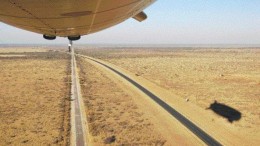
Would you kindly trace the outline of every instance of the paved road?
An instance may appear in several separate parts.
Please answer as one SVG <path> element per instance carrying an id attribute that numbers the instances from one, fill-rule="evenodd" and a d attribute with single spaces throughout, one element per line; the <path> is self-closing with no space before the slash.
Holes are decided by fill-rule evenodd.
<path id="1" fill-rule="evenodd" d="M 85 121 L 86 121 L 84 114 L 85 113 L 82 105 L 81 98 L 80 84 L 79 83 L 78 76 L 76 68 L 76 62 L 74 53 L 74 49 L 72 47 L 71 56 L 71 77 L 72 81 L 71 88 L 71 112 L 71 145 L 76 146 L 87 146 L 86 133 L 86 125 Z"/>
<path id="2" fill-rule="evenodd" d="M 162 100 L 157 96 L 138 83 L 133 80 L 122 73 L 111 67 L 103 63 L 96 60 L 83 55 L 79 55 L 87 58 L 97 63 L 102 65 L 107 68 L 111 70 L 125 79 L 135 86 L 143 92 L 158 104 L 175 118 L 187 128 L 192 132 L 206 144 L 212 146 L 221 146 L 222 144 L 212 137 L 205 132 L 204 131 L 189 120 L 186 118 L 172 107 Z"/>

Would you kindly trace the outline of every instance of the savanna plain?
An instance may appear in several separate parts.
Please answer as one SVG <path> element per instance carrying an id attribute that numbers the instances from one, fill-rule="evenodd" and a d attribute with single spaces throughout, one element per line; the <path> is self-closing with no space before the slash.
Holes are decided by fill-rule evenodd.
<path id="1" fill-rule="evenodd" d="M 200 127 L 206 127 L 212 123 L 218 125 L 212 127 L 209 131 L 221 131 L 218 135 L 225 137 L 229 137 L 228 143 L 238 142 L 243 145 L 251 145 L 260 144 L 259 138 L 260 136 L 260 48 L 169 48 L 101 48 L 97 49 L 78 49 L 77 53 L 86 55 L 103 60 L 131 73 L 137 78 L 145 79 L 154 84 L 157 89 L 163 89 L 172 95 L 184 101 L 205 113 L 206 114 L 200 115 L 191 112 L 190 118 L 199 118 L 207 120 Z M 225 134 L 230 132 L 232 134 Z M 218 129 L 223 129 L 222 131 Z"/>
<path id="2" fill-rule="evenodd" d="M 185 116 L 202 129 L 225 145 L 260 145 L 260 48 L 137 48 L 118 47 L 114 48 L 98 48 L 79 46 L 76 50 L 77 67 L 87 122 L 88 132 L 88 138 L 91 145 L 203 145 L 205 144 L 179 122 L 158 105 L 150 99 L 133 85 L 107 68 L 84 56 L 88 56 L 100 60 L 128 76 L 154 93 Z M 71 79 L 70 56 L 65 49 L 36 47 L 24 47 L 10 48 L 0 48 L 0 145 L 70 145 L 70 101 Z"/>
<path id="3" fill-rule="evenodd" d="M 70 109 L 69 100 L 70 86 L 69 82 L 70 78 L 69 76 L 70 66 L 69 57 L 70 56 L 40 48 L 0 48 L 0 118 L 0 145 L 4 146 L 11 145 L 68 145 L 69 141 L 70 127 L 69 123 L 70 115 L 69 109 Z"/>

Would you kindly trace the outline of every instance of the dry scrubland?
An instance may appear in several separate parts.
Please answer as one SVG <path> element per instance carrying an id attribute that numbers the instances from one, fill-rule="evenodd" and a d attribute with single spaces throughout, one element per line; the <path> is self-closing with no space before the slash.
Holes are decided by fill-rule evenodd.
<path id="1" fill-rule="evenodd" d="M 58 52 L 49 52 L 43 49 L 27 48 L 29 49 L 23 48 L 13 49 L 7 48 L 9 49 L 0 49 L 0 81 L 1 85 L 0 92 L 0 145 L 49 145 L 58 144 L 65 145 L 69 143 L 69 99 L 70 86 L 68 81 L 70 72 L 69 63 L 69 56 L 57 53 Z"/>
<path id="2" fill-rule="evenodd" d="M 127 70 L 139 77 L 143 77 L 157 85 L 166 89 L 184 100 L 188 98 L 190 103 L 194 104 L 210 113 L 220 120 L 216 120 L 238 132 L 242 135 L 252 136 L 252 142 L 260 137 L 260 49 L 190 49 L 186 48 L 178 49 L 146 49 L 130 48 L 122 49 L 79 49 L 77 52 L 84 54 L 110 62 Z M 69 102 L 70 85 L 69 81 L 70 69 L 70 61 L 69 56 L 63 53 L 55 52 L 40 48 L 9 48 L 7 49 L 0 49 L 0 80 L 1 84 L 0 91 L 0 145 L 52 145 L 54 144 L 65 145 L 69 144 L 69 114 L 70 106 Z M 80 70 L 80 77 L 83 97 L 86 109 L 89 131 L 94 145 L 102 145 L 106 144 L 119 145 L 160 145 L 167 144 L 167 139 L 160 129 L 165 128 L 152 118 L 150 112 L 155 109 L 143 110 L 146 108 L 140 106 L 143 102 L 138 103 L 136 99 L 139 95 L 131 94 L 112 76 L 89 63 L 83 59 L 78 59 L 78 66 Z M 206 110 L 215 100 L 234 108 L 241 112 L 242 116 L 240 120 L 230 123 L 225 119 L 210 110 Z M 179 134 L 186 138 L 185 134 Z M 147 101 L 146 106 L 150 108 Z"/>
<path id="3" fill-rule="evenodd" d="M 184 100 L 188 98 L 190 102 L 206 110 L 215 100 L 234 108 L 242 113 L 241 119 L 232 123 L 230 123 L 222 117 L 209 110 L 206 112 L 210 112 L 218 118 L 223 118 L 222 122 L 242 135 L 250 135 L 255 140 L 259 138 L 260 134 L 260 53 L 260 49 L 198 49 L 191 49 L 187 48 L 177 49 L 138 49 L 134 48 L 128 49 L 122 49 L 96 49 L 76 50 L 80 53 L 88 55 L 93 57 L 102 59 L 121 67 L 134 73 L 138 76 L 143 77 L 160 86 L 170 91 Z"/>
<path id="4" fill-rule="evenodd" d="M 150 121 L 148 116 L 140 109 L 133 99 L 133 97 L 129 94 L 113 80 L 109 77 L 102 71 L 94 66 L 90 64 L 84 59 L 78 59 L 78 65 L 80 69 L 80 77 L 83 97 L 86 109 L 87 120 L 88 122 L 89 132 L 91 136 L 91 143 L 94 145 L 102 145 L 106 144 L 121 145 L 163 145 L 165 141 L 155 129 L 154 124 Z"/>

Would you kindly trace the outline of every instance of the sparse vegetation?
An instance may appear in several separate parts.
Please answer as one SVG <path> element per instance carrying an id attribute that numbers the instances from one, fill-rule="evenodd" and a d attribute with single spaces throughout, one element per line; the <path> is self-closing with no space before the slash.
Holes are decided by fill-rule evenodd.
<path id="1" fill-rule="evenodd" d="M 77 52 L 107 61 L 132 72 L 134 77 L 144 78 L 176 95 L 186 101 L 185 104 L 196 104 L 202 109 L 208 109 L 216 100 L 227 107 L 232 107 L 242 114 L 231 123 L 226 120 L 221 120 L 219 109 L 214 112 L 208 110 L 204 112 L 215 115 L 212 119 L 212 123 L 219 122 L 236 132 L 250 138 L 254 143 L 260 135 L 259 103 L 260 88 L 260 49 L 191 49 L 187 48 L 177 49 L 166 48 L 162 49 L 120 48 L 118 49 L 95 49 L 77 50 Z M 0 145 L 68 145 L 70 137 L 70 62 L 69 55 L 55 51 L 40 49 L 24 49 L 12 49 L 8 51 L 0 50 L 0 80 L 1 84 L 0 93 Z M 146 109 L 140 106 L 148 106 L 148 101 L 138 103 L 135 93 L 126 92 L 128 86 L 123 86 L 112 76 L 83 59 L 77 58 L 80 71 L 80 78 L 89 130 L 94 145 L 160 145 L 169 144 L 164 134 L 167 130 L 151 114 L 152 109 Z M 167 135 L 174 135 L 173 143 L 187 144 L 187 136 L 182 126 L 178 127 L 179 121 L 174 127 L 168 126 L 170 133 L 174 130 L 178 133 Z M 171 125 L 172 119 L 164 119 Z"/>
<path id="2" fill-rule="evenodd" d="M 159 132 L 155 130 L 153 123 L 149 119 L 144 113 L 145 111 L 140 110 L 140 109 L 133 99 L 133 97 L 125 92 L 122 88 L 116 84 L 114 80 L 106 76 L 106 74 L 87 62 L 83 59 L 78 59 L 78 63 L 80 68 L 81 85 L 83 94 L 83 98 L 85 103 L 86 108 L 86 112 L 89 130 L 90 133 L 93 138 L 92 141 L 93 145 L 102 145 L 106 144 L 123 145 L 162 145 L 166 142 L 159 133 Z"/>
<path id="3" fill-rule="evenodd" d="M 57 52 L 40 51 L 36 49 L 34 53 L 32 48 L 27 50 L 12 49 L 7 51 L 0 50 L 5 53 L 0 53 L 1 54 L 9 54 L 9 57 L 0 57 L 0 80 L 1 84 L 0 93 L 0 122 L 1 120 L 0 129 L 0 145 L 69 145 L 70 129 L 69 121 L 70 117 L 70 109 L 69 96 L 70 90 L 69 79 L 70 71 L 69 56 L 65 54 L 61 54 Z M 12 56 L 12 54 L 21 54 L 26 55 L 23 57 Z M 19 50 L 15 52 L 12 50 Z"/>
<path id="4" fill-rule="evenodd" d="M 220 102 L 236 109 L 243 114 L 242 115 L 241 119 L 231 124 L 226 120 L 221 121 L 227 126 L 241 134 L 249 137 L 253 141 L 259 138 L 260 132 L 259 102 L 260 96 L 260 48 L 226 49 L 219 48 L 215 49 L 187 48 L 165 48 L 161 49 L 153 48 L 116 48 L 118 49 L 109 48 L 107 49 L 82 49 L 76 50 L 80 53 L 107 61 L 123 68 L 131 72 L 137 76 L 142 77 L 182 98 L 188 100 L 189 102 L 197 105 L 203 109 L 207 108 L 216 100 Z M 224 117 L 222 117 L 209 110 L 206 112 L 211 112 L 218 120 Z"/>

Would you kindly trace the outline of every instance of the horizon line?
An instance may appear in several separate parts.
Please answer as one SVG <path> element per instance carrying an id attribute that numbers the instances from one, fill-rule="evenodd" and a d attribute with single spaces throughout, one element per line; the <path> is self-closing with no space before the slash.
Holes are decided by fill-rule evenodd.
<path id="1" fill-rule="evenodd" d="M 76 43 L 73 45 L 77 46 L 81 46 L 96 47 L 213 47 L 211 48 L 218 47 L 222 47 L 226 48 L 233 47 L 243 48 L 248 47 L 250 48 L 255 47 L 260 47 L 260 44 L 139 44 L 131 43 L 127 44 L 123 43 L 122 44 L 118 43 L 103 43 L 105 44 L 97 43 L 86 44 L 84 43 Z M 40 46 L 65 46 L 68 44 L 66 43 L 59 43 L 55 44 L 43 43 L 37 43 L 33 44 L 27 43 L 18 43 L 16 44 L 0 44 L 0 47 L 8 47 L 8 46 L 12 47 L 16 47 L 33 46 L 37 47 Z"/>

